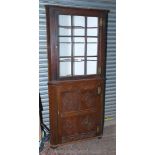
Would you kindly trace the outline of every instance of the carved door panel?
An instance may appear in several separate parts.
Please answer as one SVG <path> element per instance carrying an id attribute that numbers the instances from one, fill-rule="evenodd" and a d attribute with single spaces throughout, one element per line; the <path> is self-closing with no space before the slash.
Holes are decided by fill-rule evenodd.
<path id="1" fill-rule="evenodd" d="M 106 10 L 86 9 L 65 7 L 53 6 L 46 6 L 47 28 L 48 56 L 48 80 L 50 120 L 50 125 L 51 137 L 50 141 L 52 145 L 55 145 L 63 143 L 87 138 L 102 135 L 103 124 L 104 120 L 104 98 L 105 78 L 106 40 L 106 25 L 108 11 Z"/>
<path id="2" fill-rule="evenodd" d="M 103 119 L 102 94 L 101 90 L 103 90 L 103 81 L 100 79 L 93 79 L 91 80 L 80 80 L 72 82 L 57 84 L 56 88 L 56 92 L 58 108 L 58 122 L 59 143 L 61 143 L 78 140 L 85 138 L 93 137 L 101 134 L 102 132 Z"/>

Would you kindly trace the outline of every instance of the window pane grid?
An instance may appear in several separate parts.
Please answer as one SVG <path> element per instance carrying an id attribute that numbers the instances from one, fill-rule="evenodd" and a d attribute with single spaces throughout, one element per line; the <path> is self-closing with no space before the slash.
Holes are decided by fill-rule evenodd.
<path id="1" fill-rule="evenodd" d="M 98 17 L 77 16 L 71 15 L 60 15 L 59 22 L 59 33 L 58 37 L 59 47 L 58 46 L 59 52 L 59 75 L 60 77 L 71 76 L 71 77 L 81 75 L 92 75 L 97 74 L 98 50 Z M 66 67 L 66 75 L 63 70 L 65 69 L 64 67 Z"/>

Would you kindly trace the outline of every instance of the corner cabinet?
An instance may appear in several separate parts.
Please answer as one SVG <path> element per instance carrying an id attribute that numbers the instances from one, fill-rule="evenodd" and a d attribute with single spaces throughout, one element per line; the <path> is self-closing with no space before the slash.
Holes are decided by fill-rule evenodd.
<path id="1" fill-rule="evenodd" d="M 101 137 L 103 132 L 104 118 L 105 73 L 106 45 L 106 28 L 108 11 L 106 10 L 86 9 L 56 6 L 46 6 L 47 28 L 48 56 L 48 86 L 50 117 L 50 129 L 51 135 L 50 139 L 51 147 L 57 147 L 57 146 L 65 143 L 97 137 Z"/>

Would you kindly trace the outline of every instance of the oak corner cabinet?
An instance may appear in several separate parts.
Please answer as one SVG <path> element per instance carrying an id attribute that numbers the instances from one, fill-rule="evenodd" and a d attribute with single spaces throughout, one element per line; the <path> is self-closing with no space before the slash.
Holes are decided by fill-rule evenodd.
<path id="1" fill-rule="evenodd" d="M 105 78 L 106 44 L 106 33 L 108 10 L 87 9 L 56 6 L 46 6 L 47 35 L 48 51 L 48 85 L 50 120 L 50 131 L 51 135 L 50 139 L 51 147 L 56 147 L 62 144 L 101 136 L 103 132 L 104 118 Z"/>

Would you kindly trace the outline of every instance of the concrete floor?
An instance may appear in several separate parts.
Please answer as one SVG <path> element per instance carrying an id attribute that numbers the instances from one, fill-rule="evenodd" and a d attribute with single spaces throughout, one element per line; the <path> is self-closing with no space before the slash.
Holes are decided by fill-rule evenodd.
<path id="1" fill-rule="evenodd" d="M 62 146 L 61 146 L 56 149 L 51 149 L 48 142 L 47 144 L 46 142 L 44 149 L 40 154 L 41 155 L 116 155 L 116 125 L 112 124 L 110 124 L 106 126 L 105 125 L 104 130 L 103 137 L 100 139 L 97 138 L 85 141 L 79 142 L 77 142 L 73 144 L 69 144 Z"/>

